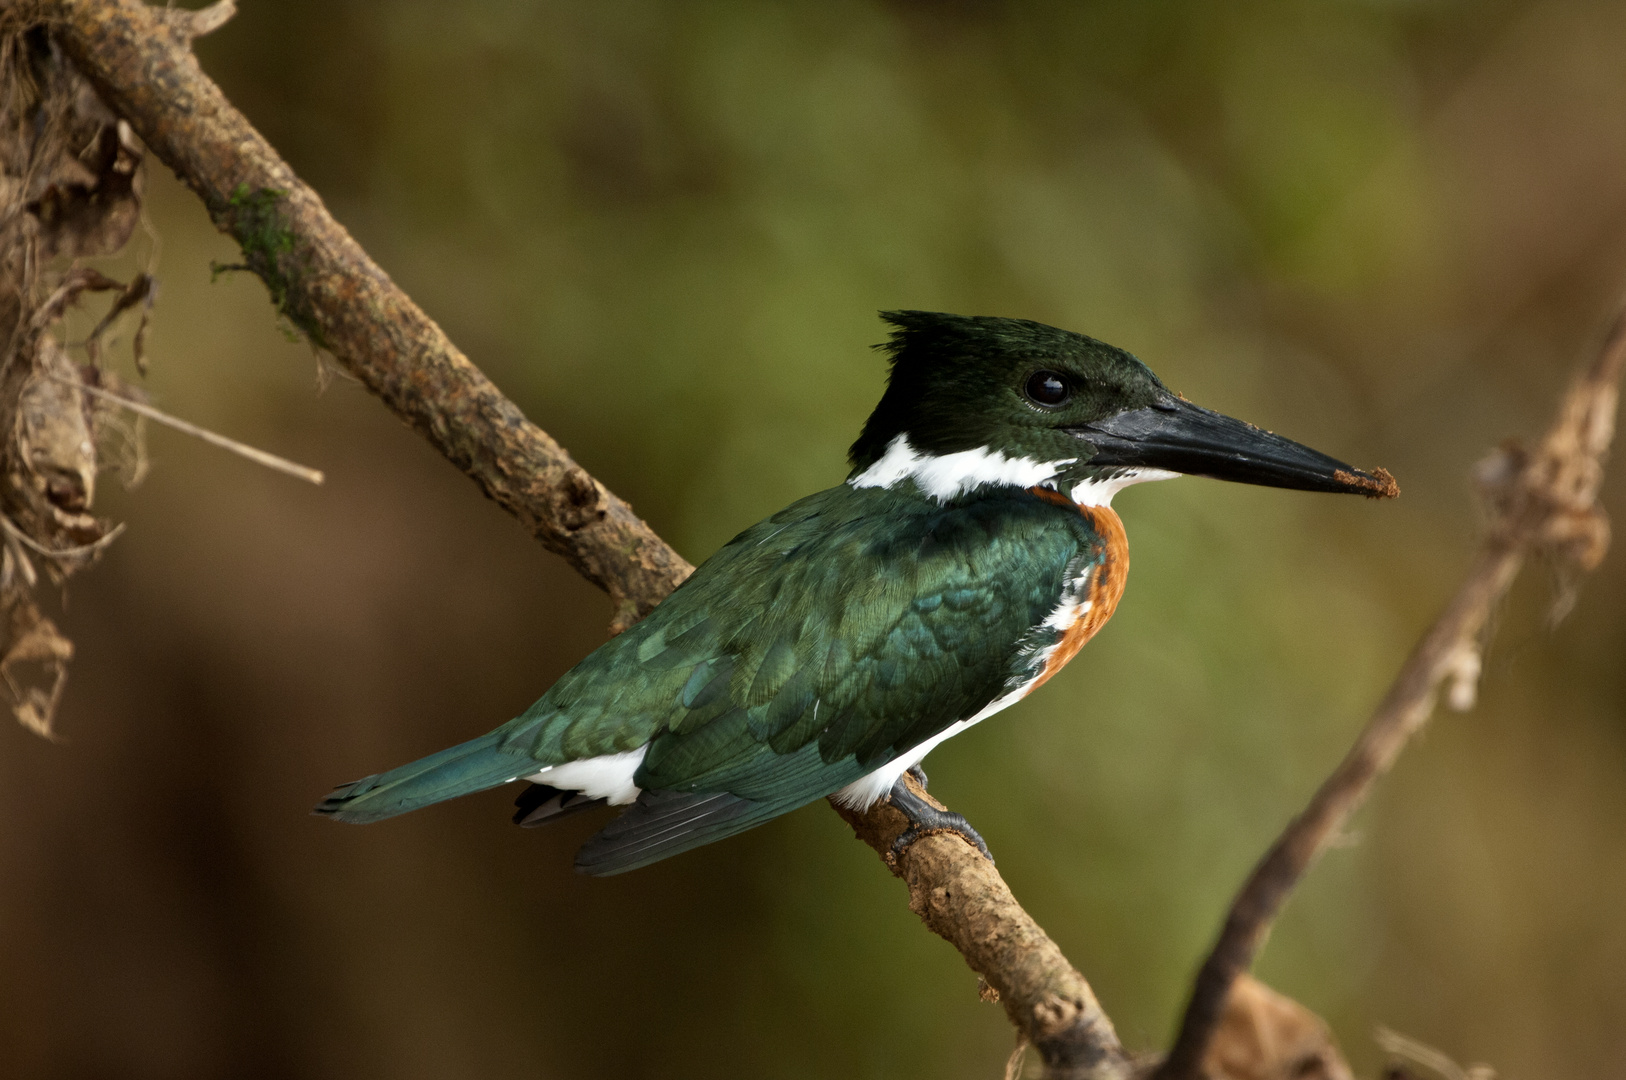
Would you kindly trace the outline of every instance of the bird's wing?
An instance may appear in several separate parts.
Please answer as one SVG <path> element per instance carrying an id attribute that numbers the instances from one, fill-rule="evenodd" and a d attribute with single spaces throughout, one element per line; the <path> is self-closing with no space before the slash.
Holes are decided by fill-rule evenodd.
<path id="1" fill-rule="evenodd" d="M 1089 556 L 1089 533 L 1076 514 L 1023 494 L 900 511 L 897 502 L 843 486 L 804 500 L 734 539 L 641 624 L 591 655 L 502 733 L 502 747 L 548 765 L 649 746 L 634 782 L 645 791 L 640 803 L 605 831 L 592 872 L 617 872 L 728 835 L 840 789 L 1027 680 L 1032 653 L 1049 642 L 1042 625 L 1063 585 Z"/>

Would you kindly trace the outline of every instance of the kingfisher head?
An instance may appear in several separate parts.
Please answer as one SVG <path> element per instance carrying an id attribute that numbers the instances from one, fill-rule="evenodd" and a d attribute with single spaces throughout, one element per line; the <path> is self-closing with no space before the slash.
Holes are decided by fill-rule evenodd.
<path id="1" fill-rule="evenodd" d="M 884 347 L 892 363 L 887 389 L 849 453 L 854 470 L 848 482 L 858 487 L 888 487 L 910 477 L 929 495 L 945 500 L 989 484 L 1055 487 L 1082 504 L 1104 504 L 1126 484 L 1187 474 L 1278 487 L 1390 497 L 1399 493 L 1394 479 L 1382 468 L 1366 473 L 1300 444 L 1186 401 L 1171 391 L 1134 355 L 1089 337 L 1027 320 L 894 310 L 881 316 L 896 328 Z"/>

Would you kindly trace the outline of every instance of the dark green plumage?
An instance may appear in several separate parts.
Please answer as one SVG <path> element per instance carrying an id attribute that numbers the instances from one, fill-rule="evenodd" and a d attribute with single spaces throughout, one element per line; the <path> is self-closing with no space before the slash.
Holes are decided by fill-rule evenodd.
<path id="1" fill-rule="evenodd" d="M 1054 640 L 1056 630 L 1038 629 L 1068 577 L 1078 576 L 1095 539 L 1081 514 L 1017 489 L 942 505 L 916 492 L 842 486 L 808 497 L 744 532 L 711 558 L 649 617 L 589 656 L 522 715 L 483 739 L 481 769 L 409 766 L 341 792 L 325 811 L 347 820 L 373 820 L 538 771 L 540 767 L 650 746 L 634 780 L 648 795 L 583 853 L 582 867 L 598 874 L 628 869 L 731 834 L 834 792 L 978 709 L 1031 675 L 1031 653 Z M 682 825 L 650 842 L 647 835 L 679 818 L 676 807 L 699 804 Z M 673 796 L 725 797 L 675 803 Z"/>
<path id="2" fill-rule="evenodd" d="M 1075 502 L 1104 507 L 1124 484 L 1186 473 L 1286 487 L 1388 496 L 1397 490 L 1388 474 L 1368 475 L 1296 443 L 1190 404 L 1171 392 L 1131 354 L 1088 337 L 1023 320 L 892 311 L 889 386 L 852 448 L 849 482 L 805 498 L 733 539 L 641 623 L 588 656 L 521 716 L 486 736 L 334 791 L 316 812 L 362 823 L 540 773 L 520 803 L 522 824 L 538 823 L 604 800 L 637 802 L 584 846 L 577 866 L 594 874 L 618 873 L 735 833 L 833 792 L 863 802 L 885 796 L 902 771 L 958 726 L 1006 705 L 1050 669 L 1051 646 L 1062 664 L 1110 613 L 1122 585 L 1123 535 L 1111 510 L 1083 513 Z M 1105 599 L 1091 591 L 1109 577 L 1114 588 Z M 1110 543 L 1094 529 L 1117 529 Z"/>
<path id="3" fill-rule="evenodd" d="M 863 772 L 964 716 L 967 705 L 982 706 L 1016 675 L 1010 652 L 1055 604 L 1064 572 L 1092 537 L 1080 514 L 1020 491 L 941 506 L 917 494 L 843 486 L 808 497 L 741 534 L 718 552 L 648 618 L 588 657 L 506 730 L 504 742 L 546 763 L 633 749 L 663 731 L 640 770 L 641 786 L 699 790 L 763 752 L 785 755 L 816 739 L 826 762 L 854 758 Z M 758 791 L 743 779 L 740 795 Z"/>
<path id="4" fill-rule="evenodd" d="M 1055 422 L 1083 423 L 1146 405 L 1168 390 L 1133 354 L 1090 337 L 1027 320 L 895 310 L 882 315 L 895 328 L 883 349 L 891 364 L 887 388 L 848 454 L 856 471 L 874 463 L 898 434 L 907 433 L 913 445 L 923 453 L 944 454 L 988 446 L 1013 454 L 1089 458 L 1088 449 Z M 1026 375 L 1040 368 L 1059 369 L 1074 384 L 1064 415 L 1050 414 L 1037 424 L 1032 402 L 1023 398 Z"/>

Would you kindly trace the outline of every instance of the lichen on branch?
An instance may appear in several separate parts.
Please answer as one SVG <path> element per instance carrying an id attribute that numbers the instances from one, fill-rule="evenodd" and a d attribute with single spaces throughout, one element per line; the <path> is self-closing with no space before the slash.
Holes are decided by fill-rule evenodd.
<path id="1" fill-rule="evenodd" d="M 247 184 L 238 184 L 222 205 L 209 207 L 211 218 L 219 229 L 236 239 L 244 259 L 242 263 L 212 263 L 212 278 L 231 271 L 254 272 L 264 283 L 279 314 L 300 331 L 312 345 L 321 348 L 324 344 L 321 326 L 310 311 L 302 309 L 291 302 L 299 293 L 291 288 L 302 272 L 297 236 L 278 204 L 289 194 L 283 189 L 269 188 L 250 189 Z"/>

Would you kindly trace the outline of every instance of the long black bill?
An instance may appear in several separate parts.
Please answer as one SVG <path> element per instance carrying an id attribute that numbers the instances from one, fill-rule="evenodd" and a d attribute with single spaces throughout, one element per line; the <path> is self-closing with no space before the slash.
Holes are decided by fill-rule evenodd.
<path id="1" fill-rule="evenodd" d="M 1070 430 L 1097 450 L 1087 464 L 1157 469 L 1244 483 L 1313 491 L 1360 494 L 1375 498 L 1395 497 L 1399 486 L 1385 469 L 1364 472 L 1300 444 L 1170 395 L 1147 407 L 1129 411 Z"/>

